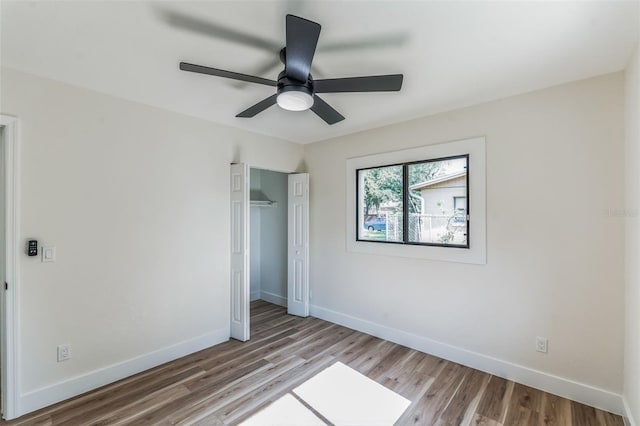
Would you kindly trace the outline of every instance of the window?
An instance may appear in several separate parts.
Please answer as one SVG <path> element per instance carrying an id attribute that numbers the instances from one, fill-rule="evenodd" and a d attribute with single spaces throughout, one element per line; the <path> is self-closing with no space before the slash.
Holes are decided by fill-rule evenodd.
<path id="1" fill-rule="evenodd" d="M 469 154 L 385 166 L 356 169 L 357 225 L 357 240 L 362 241 L 464 248 L 469 248 L 469 232 L 467 202 L 468 194 Z"/>
<path id="2" fill-rule="evenodd" d="M 347 252 L 384 256 L 395 256 L 438 261 L 457 262 L 472 264 L 487 264 L 486 232 L 486 169 L 485 138 L 481 136 L 456 141 L 437 143 L 405 149 L 354 157 L 346 159 L 345 176 L 345 244 Z M 406 231 L 404 225 L 405 215 L 409 216 L 410 212 L 422 212 L 420 202 L 409 194 L 420 196 L 420 191 L 409 187 L 422 183 L 414 180 L 404 183 L 405 176 L 409 179 L 409 173 L 400 173 L 402 196 L 394 194 L 392 199 L 380 201 L 380 207 L 377 212 L 371 203 L 367 212 L 368 226 L 364 227 L 364 202 L 358 203 L 361 191 L 360 180 L 376 169 L 395 167 L 402 171 L 406 167 L 428 163 L 454 157 L 467 158 L 467 193 L 451 194 L 441 200 L 452 205 L 456 210 L 452 221 L 467 226 L 467 238 L 466 245 L 453 238 L 453 244 L 439 244 L 438 235 L 431 232 L 432 239 L 428 240 L 424 222 L 420 229 L 420 238 L 411 237 L 411 226 Z M 397 237 L 387 239 L 386 227 L 387 223 L 386 216 L 395 213 L 397 217 Z M 417 144 L 415 138 L 423 139 L 426 135 L 409 133 L 405 135 L 407 144 Z M 370 147 L 386 141 L 379 140 L 375 134 L 370 141 Z M 466 207 L 466 216 L 460 210 Z M 412 198 L 417 205 L 410 205 Z M 455 201 L 454 197 L 464 197 Z M 397 204 L 400 198 L 403 203 Z M 405 232 L 408 237 L 405 243 Z M 380 231 L 385 226 L 385 232 Z"/>

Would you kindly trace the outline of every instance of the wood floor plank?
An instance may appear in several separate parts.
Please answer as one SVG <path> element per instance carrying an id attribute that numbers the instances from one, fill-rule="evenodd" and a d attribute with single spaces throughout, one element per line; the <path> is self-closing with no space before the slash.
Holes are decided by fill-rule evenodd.
<path id="1" fill-rule="evenodd" d="M 171 402 L 145 417 L 145 421 L 152 422 L 166 419 L 176 423 L 199 414 L 207 414 L 227 404 L 232 402 L 254 389 L 267 383 L 281 373 L 303 363 L 305 361 L 297 357 L 292 357 L 277 365 L 268 365 L 225 385 L 214 384 L 201 388 L 182 398 Z"/>
<path id="2" fill-rule="evenodd" d="M 52 426 L 53 424 L 50 414 L 43 414 L 41 415 L 23 416 L 23 418 L 18 419 L 6 422 L 7 421 L 0 421 L 0 423 L 12 426 Z"/>
<path id="3" fill-rule="evenodd" d="M 486 390 L 480 402 L 477 412 L 481 416 L 499 423 L 503 422 L 506 416 L 506 412 L 509 405 L 513 389 L 513 383 L 496 376 L 491 376 L 491 377 Z"/>
<path id="4" fill-rule="evenodd" d="M 193 422 L 189 421 L 190 422 L 180 423 L 182 424 L 190 426 L 224 426 L 225 424 L 224 422 L 216 417 L 211 415 L 212 416 L 207 416 L 207 417 L 197 421 Z"/>
<path id="5" fill-rule="evenodd" d="M 503 426 L 503 424 L 485 417 L 480 414 L 476 413 L 473 418 L 470 424 L 470 425 L 475 426 Z"/>
<path id="6" fill-rule="evenodd" d="M 393 343 L 381 339 L 372 351 L 368 351 L 349 363 L 350 366 L 365 375 L 375 368 L 375 366 L 381 362 L 384 357 L 397 345 Z"/>
<path id="7" fill-rule="evenodd" d="M 539 412 L 540 410 L 542 399 L 542 393 L 536 389 L 517 383 L 516 382 L 512 395 L 512 400 L 518 405 L 533 411 Z"/>
<path id="8" fill-rule="evenodd" d="M 271 365 L 266 359 L 258 359 L 250 363 L 246 362 L 236 363 L 232 362 L 216 370 L 209 371 L 205 374 L 188 381 L 185 385 L 191 392 L 195 392 L 204 388 L 210 388 L 213 384 L 217 387 L 222 388 L 231 383 L 243 378 L 249 374 L 263 369 Z"/>
<path id="9" fill-rule="evenodd" d="M 450 362 L 428 355 L 420 353 L 412 357 L 411 362 L 406 364 L 406 368 L 394 377 L 384 382 L 385 386 L 404 397 L 414 402 L 408 411 L 416 407 L 427 390 L 443 370 Z"/>
<path id="10" fill-rule="evenodd" d="M 252 319 L 259 318 L 262 313 L 266 312 L 270 312 L 278 310 L 279 311 L 286 309 L 278 305 L 272 304 L 262 300 L 257 300 L 250 303 L 250 318 Z"/>
<path id="11" fill-rule="evenodd" d="M 207 360 L 202 361 L 199 365 L 203 369 L 208 370 L 217 367 L 237 358 L 242 355 L 262 350 L 266 346 L 270 345 L 280 340 L 288 337 L 293 333 L 294 329 L 288 328 L 268 337 L 247 342 L 244 346 L 230 350 L 220 355 L 211 357 Z"/>
<path id="12" fill-rule="evenodd" d="M 52 420 L 55 425 L 70 424 L 68 425 L 81 424 L 86 419 L 99 419 L 112 413 L 119 407 L 129 402 L 134 399 L 134 395 L 140 398 L 179 384 L 185 381 L 204 374 L 204 370 L 198 367 L 193 367 L 183 372 L 166 377 L 151 377 L 156 379 L 161 378 L 161 380 L 149 381 L 144 382 L 134 388 L 124 389 L 119 388 L 114 390 L 113 396 L 108 394 L 92 400 L 86 401 L 80 405 L 78 410 L 66 410 L 62 412 L 52 414 Z"/>
<path id="13" fill-rule="evenodd" d="M 271 315 L 261 320 L 251 324 L 251 330 L 254 335 L 259 334 L 274 327 L 282 325 L 287 325 L 291 327 L 295 327 L 295 325 L 301 322 L 301 318 L 289 315 L 284 315 L 283 312 L 276 312 Z"/>
<path id="14" fill-rule="evenodd" d="M 299 324 L 294 327 L 295 331 L 290 337 L 298 341 L 303 341 L 307 340 L 311 337 L 315 337 L 318 333 L 327 329 L 328 325 L 326 322 L 319 320 L 315 319 L 315 321 L 308 321 Z"/>
<path id="15" fill-rule="evenodd" d="M 416 350 L 407 348 L 406 355 L 402 357 L 399 361 L 390 365 L 388 369 L 384 372 L 385 380 L 387 379 L 396 377 L 402 374 L 403 371 L 409 370 L 415 368 L 415 366 L 425 354 Z"/>
<path id="16" fill-rule="evenodd" d="M 587 426 L 598 426 L 599 424 L 596 414 L 596 409 L 592 407 L 573 401 L 571 401 L 571 409 L 572 419 L 576 425 L 577 424 Z"/>
<path id="17" fill-rule="evenodd" d="M 313 358 L 316 354 L 325 350 L 340 340 L 353 333 L 353 331 L 344 327 L 335 325 L 316 335 L 312 341 L 295 353 L 303 359 L 308 359 Z"/>
<path id="18" fill-rule="evenodd" d="M 411 353 L 410 349 L 406 347 L 398 345 L 393 345 L 390 351 L 385 354 L 380 360 L 367 374 L 368 377 L 374 380 L 379 381 L 386 377 L 396 364 L 400 364 L 408 358 Z"/>
<path id="19" fill-rule="evenodd" d="M 142 425 L 165 426 L 180 424 L 216 426 L 234 424 L 253 415 L 295 388 L 335 362 L 341 362 L 412 402 L 396 424 L 503 426 L 574 425 L 578 426 L 603 425 L 624 426 L 621 417 L 497 377 L 316 318 L 302 318 L 288 315 L 283 307 L 260 301 L 251 303 L 251 339 L 246 342 L 231 340 L 148 370 L 9 422 L 0 421 L 0 426 L 119 425 Z"/>
<path id="20" fill-rule="evenodd" d="M 435 424 L 448 405 L 454 395 L 457 391 L 465 376 L 470 373 L 471 369 L 454 363 L 447 363 L 442 372 L 438 375 L 414 408 L 401 418 L 402 424 L 429 425 Z"/>
<path id="21" fill-rule="evenodd" d="M 534 426 L 538 424 L 540 420 L 540 415 L 542 392 L 524 385 L 516 383 L 514 386 L 507 413 L 504 423 L 507 425 L 530 425 Z"/>
<path id="22" fill-rule="evenodd" d="M 565 398 L 550 394 L 544 393 L 542 396 L 542 404 L 540 412 L 540 424 L 544 426 L 560 426 L 570 424 L 572 423 L 571 408 L 571 401 Z"/>
<path id="23" fill-rule="evenodd" d="M 483 372 L 476 370 L 471 370 L 466 376 L 440 417 L 435 423 L 439 425 L 452 425 L 469 424 L 477 408 L 479 402 L 486 388 L 491 376 Z"/>
<path id="24" fill-rule="evenodd" d="M 337 345 L 329 350 L 327 354 L 334 354 L 339 361 L 347 365 L 367 351 L 371 349 L 372 345 L 380 339 L 375 338 L 375 337 L 359 333 L 350 338 L 343 340 L 343 345 Z"/>
<path id="25" fill-rule="evenodd" d="M 253 371 L 253 369 L 258 368 L 262 365 L 271 363 L 265 358 L 273 353 L 287 348 L 292 341 L 289 337 L 275 341 L 266 347 L 253 350 L 248 353 L 229 360 L 223 363 L 217 363 L 215 366 L 208 368 L 205 374 L 190 381 L 186 384 L 189 389 L 194 391 L 203 386 L 207 386 L 214 382 L 221 383 L 221 380 L 234 380 L 240 377 L 247 372 Z"/>
<path id="26" fill-rule="evenodd" d="M 165 404 L 167 400 L 173 400 L 189 394 L 189 390 L 182 385 L 178 385 L 163 389 L 157 392 L 148 395 L 138 400 L 114 409 L 105 415 L 100 419 L 96 419 L 95 416 L 88 415 L 91 420 L 85 419 L 77 419 L 72 422 L 68 423 L 69 426 L 83 424 L 90 424 L 93 426 L 116 426 L 126 424 L 145 424 L 137 419 L 157 407 Z"/>
<path id="27" fill-rule="evenodd" d="M 428 360 L 426 354 L 416 351 L 412 351 L 401 362 L 391 367 L 386 373 L 386 378 L 385 383 L 394 383 L 394 387 L 398 387 L 400 383 L 406 381 L 408 377 L 411 377 L 418 366 Z"/>
<path id="28" fill-rule="evenodd" d="M 295 354 L 302 350 L 309 345 L 310 342 L 315 340 L 316 338 L 324 333 L 325 329 L 321 328 L 316 328 L 313 334 L 307 334 L 302 338 L 295 338 L 296 334 L 294 334 L 289 337 L 293 342 L 292 344 L 265 356 L 268 361 L 274 363 L 280 362 L 280 360 L 288 357 L 292 354 Z"/>
<path id="29" fill-rule="evenodd" d="M 607 426 L 625 426 L 622 417 L 613 414 L 602 410 L 596 410 L 596 417 L 599 424 Z"/>

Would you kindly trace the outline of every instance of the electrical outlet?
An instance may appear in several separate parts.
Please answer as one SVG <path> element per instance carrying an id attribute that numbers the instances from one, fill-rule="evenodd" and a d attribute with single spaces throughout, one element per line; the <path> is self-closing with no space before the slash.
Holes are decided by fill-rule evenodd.
<path id="1" fill-rule="evenodd" d="M 544 353 L 548 353 L 548 339 L 545 337 L 538 337 L 540 336 L 536 337 L 536 351 Z"/>
<path id="2" fill-rule="evenodd" d="M 57 350 L 57 361 L 60 362 L 70 359 L 70 346 L 66 344 L 62 344 L 64 345 L 58 345 Z"/>

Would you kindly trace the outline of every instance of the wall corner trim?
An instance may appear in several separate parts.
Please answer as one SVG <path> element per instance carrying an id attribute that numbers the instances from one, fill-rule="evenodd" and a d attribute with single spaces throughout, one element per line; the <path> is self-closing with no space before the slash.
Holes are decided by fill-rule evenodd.
<path id="1" fill-rule="evenodd" d="M 623 404 L 624 408 L 624 411 L 623 418 L 625 426 L 636 426 L 638 425 L 633 417 L 631 409 L 625 396 L 623 394 L 622 399 Z"/>
<path id="2" fill-rule="evenodd" d="M 173 360 L 224 342 L 229 339 L 229 330 L 227 326 L 209 333 L 120 362 L 34 390 L 22 394 L 18 399 L 18 416 L 23 415 L 94 389 L 128 377 Z"/>
<path id="3" fill-rule="evenodd" d="M 390 327 L 315 305 L 310 305 L 310 312 L 312 316 L 363 332 L 396 343 L 470 367 L 484 372 L 510 380 L 573 400 L 623 416 L 625 404 L 621 395 L 586 384 L 574 381 L 510 362 L 437 341 L 428 338 Z M 632 421 L 631 426 L 637 426 Z M 627 417 L 629 412 L 627 408 Z"/>

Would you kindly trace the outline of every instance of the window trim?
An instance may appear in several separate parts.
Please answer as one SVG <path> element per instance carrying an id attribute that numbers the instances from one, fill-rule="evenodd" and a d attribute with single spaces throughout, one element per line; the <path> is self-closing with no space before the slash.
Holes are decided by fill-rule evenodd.
<path id="1" fill-rule="evenodd" d="M 349 158 L 346 160 L 345 215 L 345 243 L 347 252 L 423 259 L 474 264 L 486 264 L 486 165 L 485 136 L 480 136 L 461 140 L 439 143 L 412 148 Z M 356 194 L 357 180 L 356 169 L 375 168 L 384 165 L 390 165 L 414 162 L 416 158 L 444 158 L 469 154 L 468 168 L 473 172 L 469 174 L 468 189 L 468 209 L 474 213 L 469 216 L 468 227 L 473 229 L 473 238 L 469 248 L 447 247 L 419 244 L 409 244 L 390 242 L 379 244 L 366 240 L 357 241 L 357 223 L 353 219 L 356 215 Z"/>
<path id="2" fill-rule="evenodd" d="M 470 249 L 470 222 L 468 218 L 470 217 L 469 202 L 469 173 L 470 168 L 469 161 L 469 154 L 454 155 L 443 157 L 389 164 L 359 168 L 355 169 L 356 177 L 356 207 L 355 211 L 356 229 L 356 241 L 362 241 L 375 243 L 426 246 Z M 409 181 L 408 170 L 409 166 L 417 164 L 431 163 L 462 158 L 466 159 L 467 166 L 465 196 L 467 200 L 467 209 L 465 221 L 467 226 L 466 231 L 467 233 L 466 244 L 451 244 L 427 242 L 413 241 L 408 241 L 409 229 L 409 209 L 407 208 L 409 200 Z M 360 213 L 362 207 L 360 204 L 360 172 L 368 170 L 385 168 L 402 166 L 402 237 L 403 241 L 385 240 L 373 240 L 361 238 Z"/>

